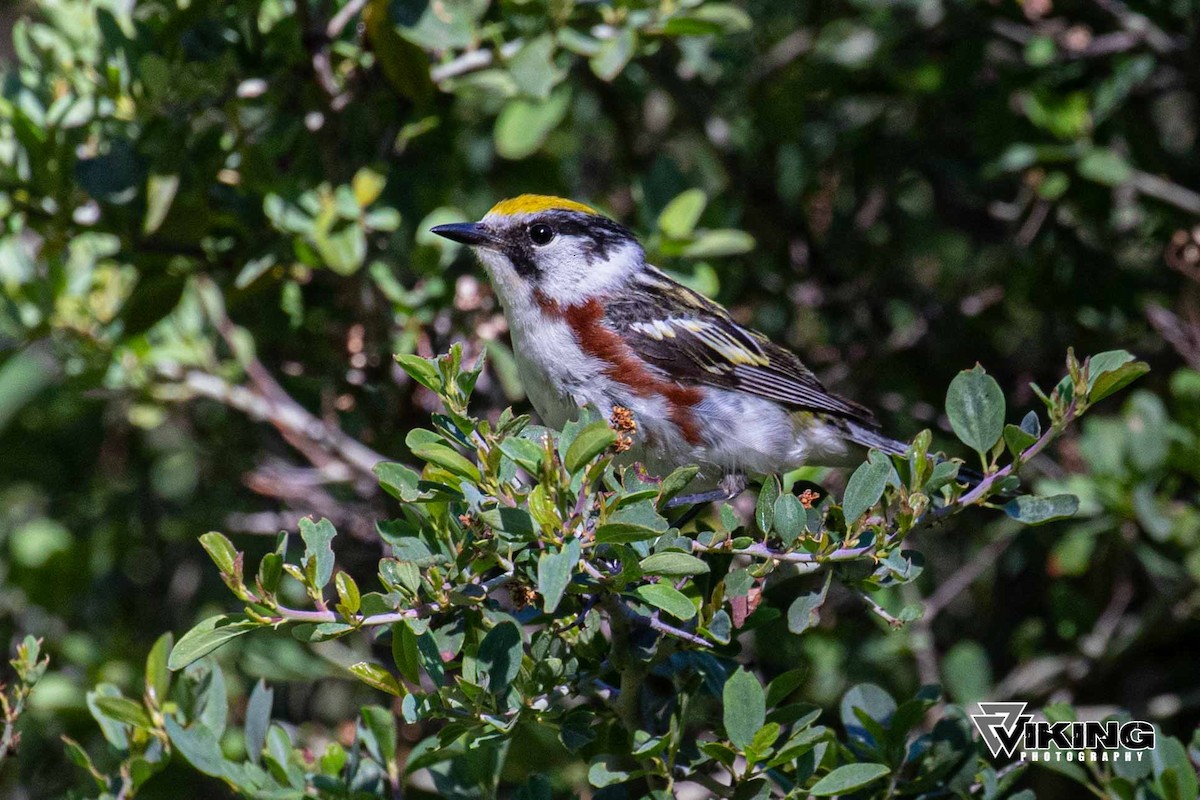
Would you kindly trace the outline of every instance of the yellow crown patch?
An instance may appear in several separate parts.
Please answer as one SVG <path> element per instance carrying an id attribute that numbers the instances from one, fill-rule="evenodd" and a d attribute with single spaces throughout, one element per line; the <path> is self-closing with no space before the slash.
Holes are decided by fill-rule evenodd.
<path id="1" fill-rule="evenodd" d="M 584 204 L 564 198 L 554 196 L 530 194 L 525 194 L 501 201 L 491 208 L 487 215 L 512 216 L 555 210 L 573 211 L 596 215 L 601 214 L 597 210 Z"/>

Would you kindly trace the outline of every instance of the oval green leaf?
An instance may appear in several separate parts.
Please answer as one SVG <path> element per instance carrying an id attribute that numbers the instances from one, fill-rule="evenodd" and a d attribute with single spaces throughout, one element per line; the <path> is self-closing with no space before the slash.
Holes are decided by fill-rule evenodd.
<path id="1" fill-rule="evenodd" d="M 752 742 L 755 735 L 764 724 L 766 716 L 765 692 L 759 680 L 743 668 L 739 668 L 726 682 L 723 691 L 723 719 L 727 736 L 732 744 L 740 750 L 745 750 Z"/>
<path id="2" fill-rule="evenodd" d="M 998 384 L 977 364 L 973 369 L 960 372 L 952 381 L 948 389 L 946 399 L 946 411 L 953 431 L 960 440 L 979 453 L 987 453 L 1002 436 L 1006 408 L 1004 396 Z"/>
<path id="3" fill-rule="evenodd" d="M 890 768 L 883 764 L 875 763 L 858 763 L 842 766 L 832 771 L 816 783 L 809 791 L 812 796 L 825 797 L 845 794 L 863 787 L 877 780 L 890 773 Z"/>
<path id="4" fill-rule="evenodd" d="M 239 615 L 216 615 L 203 621 L 184 634 L 172 650 L 167 661 L 168 670 L 178 671 L 213 651 L 230 640 L 256 629 L 260 625 Z"/>
<path id="5" fill-rule="evenodd" d="M 681 620 L 688 620 L 696 616 L 696 606 L 683 594 L 666 583 L 654 583 L 637 587 L 637 593 L 645 602 L 662 610 Z"/>
<path id="6" fill-rule="evenodd" d="M 564 464 L 569 472 L 576 473 L 584 467 L 594 458 L 616 442 L 617 436 L 604 420 L 598 420 L 580 430 L 567 450 L 564 460 Z"/>

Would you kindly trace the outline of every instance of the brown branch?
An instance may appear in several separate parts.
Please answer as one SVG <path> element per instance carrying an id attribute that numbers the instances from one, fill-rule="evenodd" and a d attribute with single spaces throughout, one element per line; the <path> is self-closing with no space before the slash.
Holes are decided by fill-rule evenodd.
<path id="1" fill-rule="evenodd" d="M 348 24 L 352 18 L 359 14 L 367 4 L 368 0 L 351 0 L 331 18 L 326 28 L 326 36 L 331 39 L 337 38 Z"/>
<path id="2" fill-rule="evenodd" d="M 1188 324 L 1178 316 L 1160 305 L 1149 303 L 1145 308 L 1146 317 L 1150 324 L 1175 351 L 1194 369 L 1200 369 L 1200 329 Z"/>
<path id="3" fill-rule="evenodd" d="M 1129 181 L 1137 191 L 1143 194 L 1174 206 L 1191 214 L 1200 214 L 1200 193 L 1174 183 L 1156 175 L 1139 170 L 1133 170 Z"/>
<path id="4" fill-rule="evenodd" d="M 386 458 L 339 430 L 320 420 L 287 395 L 268 397 L 245 386 L 230 384 L 220 377 L 198 370 L 183 370 L 176 366 L 160 367 L 160 372 L 164 377 L 180 383 L 196 395 L 215 400 L 245 413 L 252 418 L 269 422 L 284 434 L 314 444 L 338 457 L 342 463 L 318 465 L 332 480 L 351 480 L 354 476 L 352 469 L 364 476 L 373 476 L 373 467 Z"/>
<path id="5" fill-rule="evenodd" d="M 436 66 L 431 69 L 431 79 L 437 83 L 472 72 L 488 68 L 497 60 L 495 51 L 479 49 L 466 52 L 450 61 Z M 499 54 L 501 60 L 509 58 L 516 54 L 524 44 L 523 40 L 516 39 L 500 45 Z"/>
<path id="6" fill-rule="evenodd" d="M 986 571 L 991 567 L 1015 540 L 1015 534 L 1000 537 L 987 544 L 949 577 L 924 602 L 923 620 L 930 622 L 949 605 L 952 600 L 965 590 Z"/>
<path id="7" fill-rule="evenodd" d="M 986 476 L 971 490 L 954 501 L 926 515 L 927 519 L 936 520 L 951 514 L 956 507 L 971 505 L 979 502 L 989 495 L 994 484 L 1013 473 L 1017 467 L 1026 463 L 1044 449 L 1076 417 L 1076 405 L 1073 399 L 1061 420 L 1047 429 L 1038 440 L 1023 451 L 1018 458 L 1008 465 Z"/>

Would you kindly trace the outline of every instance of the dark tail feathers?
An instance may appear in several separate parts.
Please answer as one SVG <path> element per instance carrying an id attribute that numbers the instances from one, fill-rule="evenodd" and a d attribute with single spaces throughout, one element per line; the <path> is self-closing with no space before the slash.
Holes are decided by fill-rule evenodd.
<path id="1" fill-rule="evenodd" d="M 850 439 L 856 443 L 865 447 L 872 448 L 891 455 L 903 455 L 907 452 L 908 444 L 887 436 L 871 428 L 852 421 L 846 421 L 846 427 Z M 962 482 L 973 488 L 983 481 L 984 476 L 977 471 L 960 465 L 957 478 Z"/>

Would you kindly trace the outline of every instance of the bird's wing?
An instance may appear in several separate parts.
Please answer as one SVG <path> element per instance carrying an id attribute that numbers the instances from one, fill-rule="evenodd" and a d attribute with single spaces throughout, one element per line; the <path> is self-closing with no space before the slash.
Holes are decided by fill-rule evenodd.
<path id="1" fill-rule="evenodd" d="M 873 415 L 864 407 L 830 393 L 796 355 L 770 341 L 765 335 L 736 324 L 725 309 L 655 269 L 648 267 L 636 277 L 637 286 L 606 300 L 604 324 L 617 331 L 639 357 L 680 384 L 703 385 L 748 392 L 796 409 L 826 413 L 874 427 Z"/>

